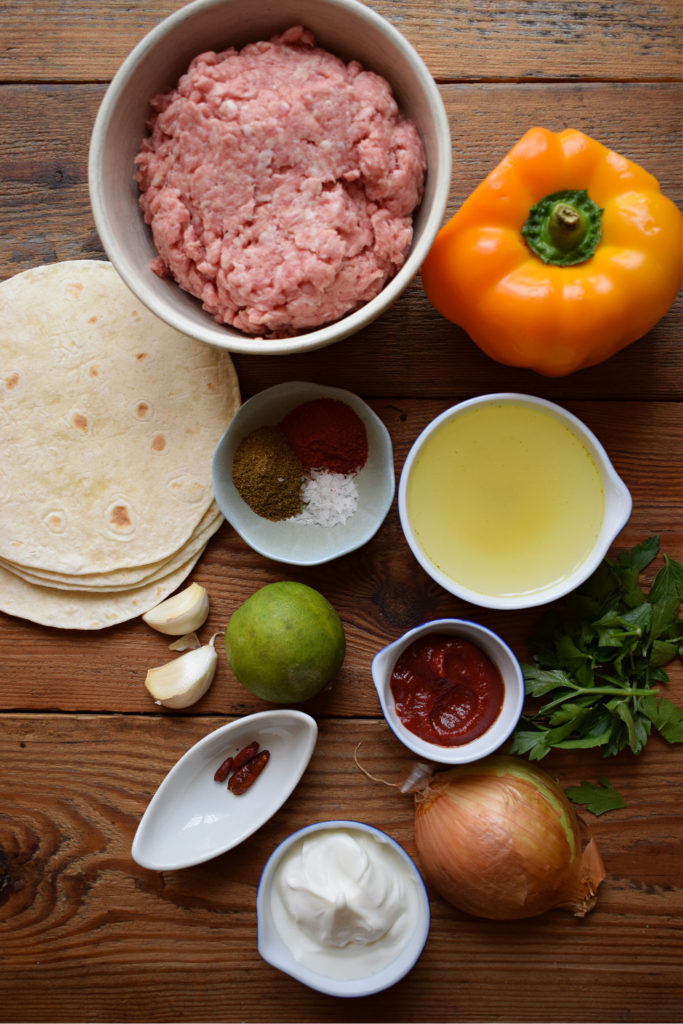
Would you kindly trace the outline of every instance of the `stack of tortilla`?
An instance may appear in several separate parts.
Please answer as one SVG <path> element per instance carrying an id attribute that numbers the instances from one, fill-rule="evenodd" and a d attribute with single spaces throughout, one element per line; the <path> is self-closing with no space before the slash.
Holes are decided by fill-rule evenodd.
<path id="1" fill-rule="evenodd" d="M 79 260 L 30 269 L 0 284 L 0 606 L 2 610 L 45 625 L 81 629 L 100 629 L 142 614 L 173 592 L 190 572 L 223 520 L 214 498 L 211 471 L 214 448 L 240 404 L 238 381 L 230 355 L 169 328 L 140 304 L 108 262 Z"/>

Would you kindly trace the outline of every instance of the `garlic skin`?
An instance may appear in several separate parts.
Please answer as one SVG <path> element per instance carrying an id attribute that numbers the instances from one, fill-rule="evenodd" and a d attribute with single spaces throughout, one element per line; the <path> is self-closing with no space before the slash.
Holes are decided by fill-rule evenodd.
<path id="1" fill-rule="evenodd" d="M 202 626 L 208 617 L 209 609 L 209 600 L 207 590 L 197 583 L 192 583 L 182 591 L 172 596 L 144 614 L 142 618 L 149 626 L 166 635 L 182 636 L 194 632 Z"/>
<path id="2" fill-rule="evenodd" d="M 169 644 L 169 650 L 182 652 L 199 648 L 202 645 L 195 631 L 189 634 L 185 634 Z"/>
<path id="3" fill-rule="evenodd" d="M 208 644 L 192 650 L 161 666 L 148 670 L 144 685 L 157 704 L 174 709 L 182 709 L 194 704 L 207 692 L 214 678 L 218 659 L 214 644 L 215 637 L 219 634 L 215 634 Z"/>

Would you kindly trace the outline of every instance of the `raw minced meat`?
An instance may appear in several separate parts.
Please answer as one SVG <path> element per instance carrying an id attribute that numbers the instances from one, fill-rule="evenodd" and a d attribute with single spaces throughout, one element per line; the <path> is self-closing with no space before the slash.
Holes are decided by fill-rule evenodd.
<path id="1" fill-rule="evenodd" d="M 215 319 L 253 335 L 284 337 L 334 321 L 373 298 L 405 262 L 412 239 L 412 214 L 421 200 L 426 165 L 423 147 L 415 125 L 401 116 L 387 81 L 353 61 L 348 64 L 317 46 L 310 31 L 296 25 L 280 36 L 236 50 L 204 53 L 195 58 L 175 89 L 153 99 L 149 132 L 135 161 L 144 219 L 150 224 L 158 256 L 153 265 L 158 274 L 173 277 L 182 288 L 198 298 Z"/>

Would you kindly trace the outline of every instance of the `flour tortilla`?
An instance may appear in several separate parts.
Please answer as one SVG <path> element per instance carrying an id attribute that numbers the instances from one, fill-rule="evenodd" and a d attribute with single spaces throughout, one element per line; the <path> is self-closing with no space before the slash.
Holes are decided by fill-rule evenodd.
<path id="1" fill-rule="evenodd" d="M 240 403 L 237 377 L 229 354 L 178 333 L 150 313 L 127 289 L 109 262 L 71 261 L 31 269 L 0 284 L 0 559 L 20 569 L 71 576 L 110 573 L 165 561 L 180 551 L 193 535 L 213 501 L 211 462 L 216 444 Z"/>
<path id="2" fill-rule="evenodd" d="M 224 521 L 213 495 L 211 468 L 214 448 L 241 403 L 237 379 L 230 355 L 182 335 L 153 316 L 134 298 L 108 262 L 76 261 L 35 268 L 0 284 L 0 610 L 52 627 L 97 630 L 143 614 L 175 591 L 195 566 L 208 542 Z"/>
<path id="3" fill-rule="evenodd" d="M 101 592 L 109 592 L 129 590 L 137 586 L 145 585 L 167 576 L 189 560 L 206 547 L 207 542 L 223 523 L 224 519 L 214 502 L 191 537 L 171 558 L 155 563 L 150 563 L 137 568 L 133 567 L 106 574 L 85 574 L 74 576 L 66 574 L 53 574 L 43 570 L 36 571 L 24 568 L 0 559 L 0 565 L 26 581 L 58 589 Z"/>
<path id="4" fill-rule="evenodd" d="M 54 589 L 41 585 L 37 586 L 22 579 L 0 565 L 0 610 L 46 626 L 83 630 L 96 630 L 115 625 L 143 614 L 175 591 L 191 571 L 202 553 L 203 548 L 193 559 L 162 579 L 122 592 L 104 593 Z"/>

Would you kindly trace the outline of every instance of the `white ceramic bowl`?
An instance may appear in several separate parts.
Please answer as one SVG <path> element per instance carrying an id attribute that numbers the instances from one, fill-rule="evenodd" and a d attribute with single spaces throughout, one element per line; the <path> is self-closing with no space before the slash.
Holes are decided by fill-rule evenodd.
<path id="1" fill-rule="evenodd" d="M 176 870 L 202 863 L 231 849 L 250 836 L 276 813 L 298 784 L 312 756 L 318 733 L 317 724 L 311 716 L 296 709 L 274 709 L 242 717 L 211 732 L 187 751 L 173 767 L 160 785 L 141 819 L 132 844 L 132 857 L 140 865 L 151 870 L 164 871 Z M 227 790 L 227 783 L 214 782 L 214 773 L 227 756 L 232 756 L 253 740 L 270 752 L 270 760 L 250 789 L 238 797 Z"/>
<path id="2" fill-rule="evenodd" d="M 395 477 L 392 443 L 386 427 L 364 401 L 346 390 L 305 382 L 288 382 L 262 391 L 246 401 L 230 423 L 216 449 L 213 460 L 213 484 L 217 502 L 225 518 L 255 551 L 275 561 L 299 566 L 321 564 L 355 550 L 372 538 L 386 517 L 395 493 Z M 241 497 L 232 481 L 232 464 L 235 451 L 242 439 L 260 426 L 276 424 L 291 410 L 304 402 L 323 397 L 337 399 L 346 402 L 364 422 L 368 439 L 368 456 L 365 465 L 354 477 L 359 499 L 357 508 L 345 522 L 330 527 L 291 521 L 271 521 L 256 514 Z"/>
<path id="3" fill-rule="evenodd" d="M 88 172 L 91 203 L 96 226 L 107 256 L 131 290 L 152 312 L 183 333 L 234 352 L 269 355 L 306 351 L 332 344 L 366 326 L 392 304 L 418 271 L 440 227 L 448 198 L 452 158 L 449 126 L 441 96 L 424 62 L 399 31 L 368 6 L 354 0 L 196 0 L 167 17 L 136 45 L 113 78 L 97 114 L 91 141 Z M 194 298 L 181 290 L 172 280 L 162 280 L 150 270 L 150 261 L 157 254 L 139 208 L 137 186 L 133 178 L 133 161 L 145 136 L 150 97 L 173 87 L 196 54 L 265 39 L 297 23 L 312 29 L 319 45 L 347 60 L 354 59 L 389 80 L 403 114 L 416 123 L 425 147 L 428 168 L 423 201 L 415 215 L 413 244 L 409 257 L 399 272 L 371 302 L 335 323 L 285 339 L 260 341 L 215 321 Z"/>
<path id="4" fill-rule="evenodd" d="M 507 644 L 496 634 L 484 626 L 465 620 L 447 618 L 430 621 L 410 630 L 376 654 L 372 663 L 372 675 L 386 722 L 401 742 L 421 758 L 447 765 L 468 763 L 485 757 L 501 747 L 511 735 L 520 717 L 524 703 L 525 687 L 522 670 L 517 658 Z M 397 713 L 390 683 L 395 665 L 404 650 L 419 637 L 433 633 L 454 636 L 471 642 L 487 655 L 499 669 L 504 684 L 504 698 L 500 713 L 486 732 L 467 743 L 451 747 L 430 743 L 420 738 L 403 724 Z"/>
<path id="5" fill-rule="evenodd" d="M 430 906 L 424 883 L 413 861 L 398 843 L 378 828 L 356 821 L 334 820 L 313 824 L 292 834 L 277 847 L 263 869 L 257 893 L 258 950 L 262 958 L 274 967 L 313 989 L 336 997 L 362 997 L 384 990 L 395 984 L 413 968 L 423 951 L 430 929 Z M 290 945 L 277 928 L 277 910 L 274 899 L 274 882 L 282 860 L 294 845 L 304 838 L 318 832 L 339 829 L 367 833 L 381 843 L 387 844 L 403 862 L 414 891 L 416 915 L 406 942 L 391 963 L 375 972 L 359 978 L 342 978 L 332 977 L 314 970 L 296 957 Z"/>
<path id="6" fill-rule="evenodd" d="M 405 537 L 416 559 L 427 573 L 446 590 L 464 600 L 479 606 L 500 609 L 522 609 L 549 603 L 560 598 L 575 589 L 593 573 L 607 553 L 610 546 L 629 518 L 633 506 L 630 493 L 616 472 L 602 444 L 582 421 L 559 405 L 534 396 L 514 393 L 496 393 L 476 397 L 457 404 L 436 417 L 420 434 L 409 451 L 400 476 L 398 498 L 399 515 Z M 517 592 L 492 594 L 464 584 L 443 571 L 425 550 L 411 519 L 409 511 L 409 487 L 412 473 L 420 458 L 425 445 L 443 425 L 469 410 L 487 405 L 525 405 L 545 412 L 557 420 L 576 437 L 589 454 L 597 470 L 604 497 L 603 513 L 600 527 L 592 547 L 584 559 L 565 575 L 549 579 L 541 585 Z M 533 544 L 533 534 L 530 530 L 529 544 Z M 462 487 L 467 488 L 467 480 L 462 480 Z"/>

